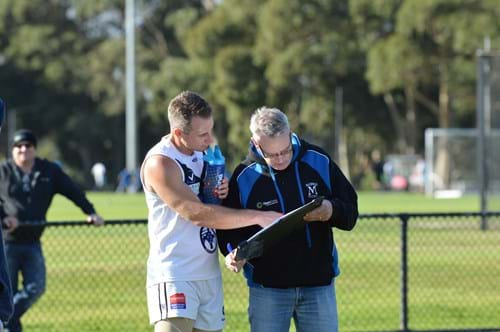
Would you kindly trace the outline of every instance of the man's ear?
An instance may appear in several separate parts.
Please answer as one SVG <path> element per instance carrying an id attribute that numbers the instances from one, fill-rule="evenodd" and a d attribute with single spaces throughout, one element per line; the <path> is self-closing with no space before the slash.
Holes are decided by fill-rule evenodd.
<path id="1" fill-rule="evenodd" d="M 255 149 L 255 150 L 259 156 L 259 157 L 264 158 L 265 158 L 259 144 L 256 141 L 252 136 L 250 139 L 251 143 Z"/>
<path id="2" fill-rule="evenodd" d="M 174 128 L 172 132 L 173 135 L 179 138 L 181 137 L 183 132 L 182 131 L 180 128 Z"/>
<path id="3" fill-rule="evenodd" d="M 253 146 L 257 147 L 258 145 L 253 137 L 251 137 L 250 140 L 253 145 Z"/>

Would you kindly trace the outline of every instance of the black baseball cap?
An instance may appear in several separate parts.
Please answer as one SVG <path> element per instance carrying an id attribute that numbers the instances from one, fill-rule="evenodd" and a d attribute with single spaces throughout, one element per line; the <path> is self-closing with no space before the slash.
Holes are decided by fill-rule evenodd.
<path id="1" fill-rule="evenodd" d="M 32 144 L 36 147 L 37 143 L 37 139 L 33 132 L 31 130 L 27 129 L 20 129 L 15 132 L 13 136 L 11 145 L 14 146 L 22 142 L 28 142 Z"/>

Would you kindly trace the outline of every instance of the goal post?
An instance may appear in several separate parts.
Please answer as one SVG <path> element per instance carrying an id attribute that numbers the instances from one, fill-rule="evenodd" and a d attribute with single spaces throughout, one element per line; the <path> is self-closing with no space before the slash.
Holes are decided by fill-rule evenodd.
<path id="1" fill-rule="evenodd" d="M 478 158 L 479 154 L 479 133 L 478 129 L 442 128 L 428 128 L 425 132 L 425 161 L 426 165 L 425 180 L 425 191 L 428 196 L 439 197 L 456 197 L 466 194 L 478 194 L 480 190 L 480 179 Z M 489 154 L 485 158 L 485 162 L 488 172 L 488 192 L 495 195 L 500 194 L 500 148 L 500 130 L 490 130 L 486 136 L 485 142 Z M 495 208 L 500 209 L 500 205 Z"/>

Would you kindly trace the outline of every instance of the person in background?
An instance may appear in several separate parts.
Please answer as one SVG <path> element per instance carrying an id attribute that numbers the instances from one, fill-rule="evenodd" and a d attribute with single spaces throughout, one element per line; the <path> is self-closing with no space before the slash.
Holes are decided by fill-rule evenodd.
<path id="1" fill-rule="evenodd" d="M 116 188 L 115 192 L 119 193 L 120 192 L 127 192 L 128 188 L 129 188 L 132 181 L 132 177 L 130 173 L 127 168 L 124 168 L 118 173 L 117 178 L 118 184 Z"/>
<path id="2" fill-rule="evenodd" d="M 229 250 L 259 231 L 258 227 L 253 226 L 232 230 L 217 230 L 219 247 L 226 258 L 226 266 L 237 273 L 244 264 L 244 273 L 249 289 L 249 319 L 252 332 L 288 332 L 292 317 L 298 332 L 327 332 L 338 331 L 337 309 L 334 278 L 339 275 L 338 255 L 332 231 L 333 227 L 345 230 L 353 230 L 358 216 L 357 195 L 353 187 L 327 153 L 320 148 L 304 141 L 291 131 L 286 115 L 278 109 L 263 107 L 256 110 L 251 118 L 250 130 L 252 135 L 250 141 L 250 150 L 246 160 L 236 167 L 230 180 L 228 196 L 222 204 L 232 208 L 250 208 L 287 213 L 320 196 L 324 197 L 322 204 L 304 217 L 307 222 L 302 229 L 295 231 L 262 255 L 247 262 L 235 259 L 236 250 Z"/>
<path id="3" fill-rule="evenodd" d="M 371 169 L 375 177 L 376 184 L 375 182 L 376 189 L 375 187 L 374 189 L 380 190 L 385 189 L 384 177 L 384 169 L 383 171 L 384 163 L 380 151 L 376 149 L 371 152 Z"/>
<path id="4" fill-rule="evenodd" d="M 3 233 L 1 226 L 0 228 L 0 332 L 2 332 L 4 325 L 9 319 L 13 312 L 12 295 L 11 283 L 9 278 L 4 248 Z M 0 100 L 0 133 L 2 128 L 6 110 L 5 104 L 1 98 Z"/>
<path id="5" fill-rule="evenodd" d="M 171 131 L 149 150 L 141 167 L 141 178 L 148 208 L 148 231 L 150 246 L 147 268 L 147 299 L 150 322 L 156 332 L 222 331 L 225 319 L 224 313 L 222 281 L 218 258 L 216 234 L 214 228 L 242 227 L 252 225 L 266 226 L 279 217 L 281 213 L 229 209 L 213 204 L 205 204 L 199 198 L 204 165 L 203 153 L 214 140 L 212 132 L 214 124 L 211 107 L 202 97 L 192 91 L 184 91 L 172 99 L 168 107 L 168 118 Z M 228 186 L 227 179 L 223 179 L 222 184 L 214 191 L 219 198 L 226 198 Z"/>
<path id="6" fill-rule="evenodd" d="M 45 290 L 46 280 L 46 268 L 40 239 L 43 231 L 47 212 L 55 194 L 60 193 L 75 203 L 88 216 L 87 221 L 97 226 L 103 225 L 104 221 L 96 212 L 93 206 L 87 199 L 85 195 L 61 168 L 53 162 L 36 157 L 37 138 L 31 130 L 22 129 L 15 132 L 12 141 L 12 159 L 0 163 L 0 214 L 2 218 L 2 225 L 6 232 L 4 234 L 7 263 L 13 291 L 14 312 L 7 326 L 9 332 L 17 332 L 22 331 L 21 317 L 40 297 Z M 22 274 L 22 287 L 18 288 L 19 274 Z M 32 225 L 23 225 L 27 223 Z"/>
<path id="7" fill-rule="evenodd" d="M 106 168 L 104 164 L 100 162 L 96 162 L 91 169 L 91 172 L 93 176 L 95 185 L 95 189 L 100 190 L 102 190 L 106 184 Z"/>

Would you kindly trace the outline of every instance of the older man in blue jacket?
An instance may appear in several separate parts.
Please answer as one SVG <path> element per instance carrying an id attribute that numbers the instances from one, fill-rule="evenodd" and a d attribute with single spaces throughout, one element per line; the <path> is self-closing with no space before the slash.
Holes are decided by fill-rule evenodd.
<path id="1" fill-rule="evenodd" d="M 319 197 L 324 197 L 322 204 L 304 217 L 306 224 L 289 235 L 260 256 L 248 262 L 237 260 L 232 249 L 261 229 L 257 225 L 236 229 L 217 230 L 218 246 L 226 257 L 226 266 L 236 272 L 245 264 L 243 268 L 249 290 L 249 319 L 251 332 L 288 332 L 293 318 L 297 332 L 338 332 L 335 279 L 339 274 L 338 254 L 333 235 L 333 228 L 349 231 L 354 228 L 358 215 L 357 194 L 340 169 L 324 150 L 307 142 L 292 132 L 286 114 L 275 108 L 262 107 L 255 111 L 250 120 L 251 141 L 249 153 L 246 160 L 236 167 L 229 184 L 229 194 L 222 204 L 228 207 L 287 213 Z"/>

